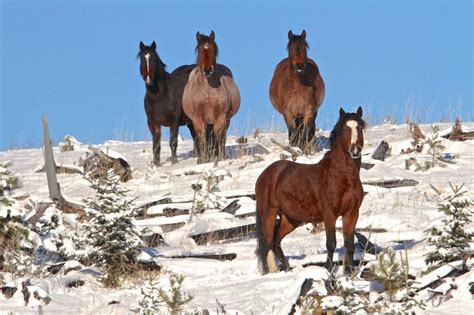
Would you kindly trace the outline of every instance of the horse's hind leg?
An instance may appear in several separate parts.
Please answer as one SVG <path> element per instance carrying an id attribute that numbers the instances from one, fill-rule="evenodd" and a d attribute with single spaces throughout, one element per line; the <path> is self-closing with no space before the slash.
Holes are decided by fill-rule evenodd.
<path id="1" fill-rule="evenodd" d="M 177 161 L 177 148 L 179 125 L 177 122 L 176 124 L 170 127 L 170 132 L 171 130 L 169 145 L 170 143 L 171 155 L 171 160 L 172 164 L 175 164 Z"/>
<path id="2" fill-rule="evenodd" d="M 191 136 L 193 140 L 193 152 L 194 156 L 196 156 L 198 155 L 197 151 L 196 138 L 196 133 L 194 127 L 192 123 L 188 123 L 187 126 L 190 132 Z"/>
<path id="3" fill-rule="evenodd" d="M 280 220 L 277 221 L 275 225 L 274 250 L 276 256 L 278 260 L 280 270 L 289 271 L 289 266 L 288 262 L 285 257 L 281 246 L 281 242 L 283 238 L 294 230 L 300 223 L 292 222 L 283 214 L 280 214 Z"/>
<path id="4" fill-rule="evenodd" d="M 327 259 L 325 264 L 325 268 L 331 271 L 333 267 L 334 263 L 333 262 L 333 257 L 336 246 L 336 238 L 335 219 L 331 218 L 332 219 L 326 219 L 325 218 L 324 223 L 326 234 Z"/>

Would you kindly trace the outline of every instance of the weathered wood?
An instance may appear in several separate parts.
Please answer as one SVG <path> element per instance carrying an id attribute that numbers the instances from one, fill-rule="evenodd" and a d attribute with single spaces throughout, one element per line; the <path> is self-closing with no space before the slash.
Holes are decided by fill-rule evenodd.
<path id="1" fill-rule="evenodd" d="M 386 188 L 397 188 L 401 187 L 414 186 L 418 184 L 419 182 L 415 180 L 410 179 L 406 179 L 398 180 L 400 179 L 396 179 L 394 180 L 390 180 L 370 181 L 366 181 L 362 182 L 362 184 L 376 186 Z"/>
<path id="2" fill-rule="evenodd" d="M 310 278 L 306 278 L 302 284 L 301 286 L 299 295 L 296 302 L 293 304 L 291 309 L 289 313 L 289 315 L 292 315 L 296 313 L 296 307 L 300 305 L 302 300 L 307 294 L 311 288 L 313 284 L 314 280 Z"/>
<path id="3" fill-rule="evenodd" d="M 369 170 L 374 167 L 375 164 L 371 163 L 367 163 L 363 162 L 361 164 L 361 168 L 368 170 Z"/>
<path id="4" fill-rule="evenodd" d="M 190 253 L 192 254 L 177 255 L 167 256 L 166 257 L 177 259 L 197 258 L 206 259 L 210 259 L 222 261 L 234 260 L 237 256 L 237 254 L 236 253 L 216 254 L 207 253 L 199 254 L 194 254 Z"/>
<path id="5" fill-rule="evenodd" d="M 253 224 L 249 224 L 231 228 L 223 229 L 215 231 L 208 232 L 192 235 L 189 236 L 194 239 L 197 245 L 202 245 L 219 241 L 248 236 L 252 234 L 256 231 L 256 227 L 255 223 L 251 223 Z"/>
<path id="6" fill-rule="evenodd" d="M 387 154 L 389 150 L 389 144 L 385 141 L 381 141 L 380 143 L 372 155 L 372 159 L 374 159 L 384 161 Z"/>
<path id="7" fill-rule="evenodd" d="M 288 146 L 281 143 L 272 138 L 271 137 L 271 142 L 291 154 L 293 160 L 296 160 L 297 157 L 303 155 L 303 153 L 300 148 Z"/>
<path id="8" fill-rule="evenodd" d="M 57 180 L 56 171 L 57 166 L 56 165 L 54 159 L 51 140 L 50 139 L 47 118 L 44 112 L 42 117 L 43 131 L 43 149 L 45 164 L 49 194 L 50 197 L 53 202 L 58 202 L 61 197 L 59 185 Z"/>
<path id="9" fill-rule="evenodd" d="M 361 234 L 360 232 L 356 231 L 354 233 L 357 239 L 365 252 L 375 255 L 381 252 L 383 252 L 383 248 L 369 241 L 368 238 Z"/>
<path id="10" fill-rule="evenodd" d="M 131 168 L 128 162 L 121 157 L 115 158 L 96 148 L 92 146 L 88 146 L 88 149 L 92 151 L 93 154 L 88 156 L 81 163 L 84 169 L 84 173 L 90 173 L 89 177 L 90 176 L 94 178 L 106 178 L 107 176 L 108 170 L 112 169 L 119 177 L 121 182 L 126 182 L 132 178 Z"/>
<path id="11" fill-rule="evenodd" d="M 238 202 L 238 199 L 236 199 L 229 204 L 220 211 L 221 212 L 229 213 L 230 214 L 235 215 L 235 213 L 239 208 L 240 210 L 241 206 Z"/>
<path id="12" fill-rule="evenodd" d="M 75 213 L 79 214 L 81 218 L 85 216 L 84 206 L 68 201 L 61 195 L 59 183 L 58 184 L 56 173 L 56 166 L 52 149 L 52 145 L 50 140 L 46 114 L 43 114 L 43 118 L 44 154 L 46 172 L 49 191 L 51 200 L 55 203 L 58 209 L 66 213 Z"/>

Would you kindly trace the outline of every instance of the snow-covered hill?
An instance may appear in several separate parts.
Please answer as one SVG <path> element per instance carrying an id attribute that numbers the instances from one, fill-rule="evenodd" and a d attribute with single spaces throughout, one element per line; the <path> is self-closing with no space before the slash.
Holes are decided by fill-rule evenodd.
<path id="1" fill-rule="evenodd" d="M 151 143 L 109 141 L 96 147 L 117 152 L 131 165 L 133 178 L 124 184 L 139 207 L 166 198 L 174 204 L 156 205 L 148 208 L 147 214 L 136 219 L 135 224 L 141 228 L 147 227 L 162 235 L 167 245 L 148 249 L 141 254 L 141 260 L 153 261 L 168 271 L 184 275 L 183 291 L 192 293 L 194 297 L 187 305 L 188 309 L 207 310 L 211 313 L 221 312 L 220 302 L 228 313 L 261 314 L 288 314 L 297 298 L 303 281 L 307 278 L 314 278 L 313 289 L 326 295 L 324 281 L 328 276 L 326 270 L 314 265 L 325 260 L 325 232 L 305 224 L 283 240 L 283 248 L 291 266 L 292 271 L 260 276 L 255 253 L 256 240 L 253 234 L 237 238 L 198 245 L 188 235 L 253 224 L 255 207 L 252 197 L 256 180 L 263 169 L 286 154 L 281 148 L 273 144 L 271 138 L 285 143 L 286 133 L 260 134 L 257 139 L 249 136 L 247 146 L 265 148 L 246 156 L 237 143 L 237 138 L 228 138 L 229 153 L 233 157 L 221 162 L 196 165 L 196 159 L 191 157 L 192 141 L 183 139 L 178 145 L 179 163 L 172 165 L 169 160 L 170 152 L 167 142 L 162 144 L 162 160 L 166 160 L 161 167 L 150 167 Z M 366 195 L 361 208 L 357 228 L 374 243 L 383 248 L 392 247 L 401 252 L 407 247 L 411 275 L 421 277 L 426 267 L 423 256 L 429 251 L 424 232 L 432 225 L 440 223 L 444 216 L 436 209 L 450 191 L 449 184 L 464 186 L 472 200 L 474 191 L 474 139 L 462 142 L 442 139 L 444 156 L 453 162 L 424 171 L 415 171 L 414 167 L 406 170 L 405 161 L 412 156 L 420 162 L 430 159 L 426 147 L 422 153 L 404 154 L 400 151 L 412 148 L 409 126 L 384 124 L 366 129 L 362 162 L 374 164 L 373 168 L 361 170 L 361 180 L 367 183 L 391 180 L 408 179 L 418 182 L 415 186 L 388 188 L 364 184 Z M 148 281 L 145 273 L 120 290 L 105 289 L 96 281 L 95 270 L 85 268 L 79 271 L 41 278 L 31 277 L 31 283 L 52 300 L 49 304 L 34 299 L 25 307 L 20 290 L 23 279 L 6 279 L 20 288 L 11 299 L 0 294 L 0 311 L 7 312 L 38 314 L 40 307 L 45 314 L 128 314 L 133 312 L 142 296 L 140 289 Z M 0 162 L 10 160 L 13 164 L 7 169 L 17 175 L 23 185 L 12 192 L 22 205 L 29 204 L 33 210 L 36 204 L 49 201 L 48 187 L 45 172 L 36 172 L 44 163 L 42 149 L 0 151 Z M 195 194 L 192 185 L 202 181 L 202 172 L 212 170 L 220 174 L 219 190 L 229 203 L 237 199 L 241 207 L 233 214 L 211 210 L 195 215 L 190 222 L 186 210 L 190 210 Z M 439 305 L 431 300 L 427 301 L 426 312 L 436 314 L 465 314 L 473 310 L 472 296 L 467 285 L 474 280 L 473 269 L 454 280 L 458 288 L 450 291 L 451 297 Z M 94 194 L 89 182 L 80 174 L 58 174 L 61 191 L 67 200 L 77 203 Z M 59 147 L 54 147 L 54 156 L 57 164 L 78 166 L 89 150 L 86 145 L 76 143 L 73 151 L 61 152 Z M 382 140 L 390 144 L 390 155 L 383 161 L 372 159 L 371 155 Z M 234 260 L 188 258 L 199 253 L 225 254 L 236 253 Z M 323 157 L 323 151 L 310 156 L 301 156 L 296 160 L 301 163 L 316 163 Z M 361 280 L 360 284 L 371 298 L 376 298 L 377 287 Z M 169 208 L 184 210 L 181 215 L 169 216 L 159 215 Z M 83 279 L 85 284 L 77 288 L 66 288 L 71 279 Z M 343 256 L 342 233 L 337 233 L 337 255 Z M 440 136 L 450 132 L 452 124 L 440 124 Z M 420 128 L 426 136 L 431 133 L 430 125 L 424 125 Z M 463 131 L 474 130 L 474 123 L 464 123 Z M 330 131 L 318 134 L 323 145 Z M 73 224 L 76 217 L 64 214 L 64 220 Z M 373 261 L 376 257 L 366 253 L 364 259 Z M 467 266 L 472 268 L 474 262 L 470 259 Z M 185 258 L 168 258 L 172 256 L 185 256 Z M 473 223 L 468 228 L 474 230 Z M 339 219 L 337 226 L 342 227 Z"/>

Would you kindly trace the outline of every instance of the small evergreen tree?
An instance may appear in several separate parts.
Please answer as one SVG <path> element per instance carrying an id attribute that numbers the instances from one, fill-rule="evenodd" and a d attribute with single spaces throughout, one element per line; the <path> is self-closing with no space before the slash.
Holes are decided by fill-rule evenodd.
<path id="1" fill-rule="evenodd" d="M 214 170 L 208 170 L 203 172 L 199 181 L 202 183 L 193 184 L 192 187 L 195 192 L 192 213 L 201 213 L 207 210 L 216 209 L 221 209 L 226 206 L 226 198 L 220 195 L 220 190 L 218 186 L 218 176 Z"/>
<path id="2" fill-rule="evenodd" d="M 371 273 L 375 280 L 379 281 L 384 284 L 385 289 L 387 290 L 389 300 L 391 303 L 393 299 L 393 295 L 400 287 L 404 278 L 403 272 L 401 270 L 400 265 L 396 258 L 396 251 L 392 248 L 388 248 L 387 253 L 380 253 L 377 257 L 377 264 L 371 265 Z"/>
<path id="3" fill-rule="evenodd" d="M 121 279 L 124 275 L 130 274 L 133 270 L 133 264 L 139 252 L 139 247 L 143 246 L 137 230 L 131 220 L 131 213 L 132 211 L 131 202 L 126 196 L 126 191 L 119 186 L 119 178 L 110 174 L 104 179 L 100 179 L 96 182 L 93 182 L 92 186 L 96 191 L 96 195 L 88 200 L 86 211 L 88 215 L 88 221 L 84 226 L 84 233 L 83 237 L 85 242 L 90 248 L 88 255 L 88 259 L 104 270 L 105 274 L 103 281 L 106 286 L 116 287 L 120 285 Z"/>
<path id="4" fill-rule="evenodd" d="M 139 303 L 140 307 L 138 310 L 141 314 L 149 315 L 159 313 L 164 306 L 168 309 L 169 313 L 173 315 L 178 314 L 183 310 L 184 305 L 191 301 L 193 299 L 193 295 L 182 291 L 182 284 L 184 280 L 184 276 L 170 272 L 166 272 L 169 284 L 164 288 L 160 286 L 160 281 L 151 273 L 148 285 L 141 289 L 142 298 Z"/>
<path id="5" fill-rule="evenodd" d="M 437 264 L 450 262 L 455 260 L 462 259 L 462 249 L 469 247 L 469 242 L 472 242 L 474 234 L 465 230 L 465 226 L 471 222 L 470 218 L 472 214 L 471 208 L 473 204 L 472 200 L 466 195 L 467 191 L 463 189 L 464 184 L 459 187 L 457 186 L 454 187 L 449 183 L 452 192 L 446 197 L 444 202 L 439 205 L 438 210 L 448 216 L 442 222 L 442 226 L 434 226 L 426 232 L 429 244 L 433 245 L 434 249 L 426 255 L 425 261 L 429 264 Z"/>
<path id="6" fill-rule="evenodd" d="M 420 165 L 418 164 L 416 170 L 420 170 L 425 171 L 438 165 L 444 167 L 445 167 L 445 164 L 437 163 L 437 159 L 440 155 L 442 151 L 445 147 L 442 143 L 442 139 L 439 135 L 439 127 L 436 125 L 431 125 L 432 133 L 423 139 L 422 144 L 428 146 L 428 152 L 430 156 L 430 161 L 426 161 Z"/>

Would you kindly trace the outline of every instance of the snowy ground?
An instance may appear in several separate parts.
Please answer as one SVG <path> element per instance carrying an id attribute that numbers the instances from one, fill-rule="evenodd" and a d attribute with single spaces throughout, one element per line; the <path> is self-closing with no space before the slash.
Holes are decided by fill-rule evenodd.
<path id="1" fill-rule="evenodd" d="M 324 293 L 323 281 L 328 275 L 322 267 L 304 265 L 325 260 L 325 232 L 311 233 L 312 226 L 307 225 L 299 228 L 283 241 L 283 248 L 293 269 L 289 272 L 283 272 L 263 276 L 259 274 L 255 252 L 256 240 L 253 236 L 199 246 L 186 236 L 191 232 L 200 232 L 253 223 L 254 217 L 237 218 L 229 214 L 211 212 L 199 215 L 189 224 L 177 230 L 163 234 L 168 246 L 148 250 L 141 258 L 154 261 L 168 270 L 185 275 L 184 290 L 193 294 L 195 298 L 188 304 L 189 308 L 206 309 L 215 314 L 218 310 L 217 301 L 223 304 L 227 312 L 237 311 L 246 314 L 288 314 L 304 278 L 315 278 L 315 287 Z M 409 245 L 408 253 L 412 275 L 420 276 L 425 267 L 423 255 L 427 252 L 424 231 L 432 224 L 439 222 L 443 217 L 437 210 L 437 205 L 449 191 L 449 181 L 454 185 L 464 184 L 472 199 L 474 191 L 474 141 L 457 142 L 443 139 L 444 152 L 454 155 L 454 164 L 448 164 L 446 168 L 437 167 L 424 172 L 405 169 L 405 160 L 412 155 L 400 154 L 401 150 L 411 147 L 408 125 L 384 125 L 367 128 L 362 161 L 375 164 L 374 168 L 361 170 L 361 181 L 397 179 L 413 179 L 420 183 L 415 186 L 388 189 L 370 185 L 363 185 L 367 193 L 361 208 L 357 228 L 382 228 L 388 231 L 380 233 L 371 232 L 363 233 L 378 245 L 402 250 L 404 243 Z M 33 285 L 41 287 L 52 300 L 48 305 L 34 299 L 26 308 L 20 291 L 10 300 L 0 294 L 0 310 L 4 313 L 37 314 L 40 308 L 47 314 L 131 314 L 141 298 L 140 288 L 146 281 L 146 275 L 120 290 L 104 289 L 94 278 L 92 270 L 86 269 L 57 277 L 32 280 Z M 137 198 L 135 204 L 140 205 L 166 197 L 171 198 L 177 208 L 189 209 L 194 193 L 190 186 L 199 181 L 201 172 L 214 168 L 213 163 L 196 165 L 196 159 L 190 157 L 192 142 L 185 139 L 178 144 L 179 162 L 173 166 L 169 161 L 170 151 L 167 143 L 162 143 L 162 161 L 167 160 L 160 168 L 150 168 L 151 143 L 110 141 L 96 146 L 119 152 L 133 167 L 133 179 L 123 185 Z M 258 139 L 249 138 L 249 144 L 260 143 L 269 149 L 270 153 L 239 157 L 219 162 L 217 168 L 228 173 L 218 185 L 223 196 L 230 197 L 253 194 L 255 181 L 264 168 L 278 159 L 284 151 L 270 142 L 271 137 L 284 143 L 286 134 L 262 134 Z M 48 200 L 48 189 L 45 173 L 34 172 L 44 162 L 42 149 L 0 151 L 0 161 L 10 160 L 14 163 L 9 169 L 17 174 L 24 186 L 14 191 L 14 195 L 33 204 Z M 474 303 L 466 285 L 474 280 L 473 270 L 456 279 L 457 289 L 452 291 L 452 298 L 435 308 L 429 301 L 426 312 L 432 314 L 472 314 Z M 63 194 L 68 200 L 80 203 L 94 192 L 81 174 L 59 174 L 58 179 Z M 208 251 L 214 253 L 236 253 L 237 257 L 231 262 L 197 258 L 173 259 L 165 256 Z M 79 159 L 85 157 L 87 146 L 77 147 L 74 151 L 60 152 L 58 147 L 54 147 L 56 164 L 78 165 Z M 153 228 L 166 223 L 187 222 L 189 215 L 176 217 L 158 217 L 136 220 L 136 226 Z M 392 153 L 384 162 L 372 159 L 371 155 L 381 140 L 388 141 Z M 247 197 L 238 197 L 242 206 L 236 214 L 255 211 L 254 201 Z M 78 288 L 65 288 L 67 278 L 85 279 L 86 284 Z M 300 163 L 314 163 L 320 160 L 324 151 L 310 156 L 297 158 Z M 342 235 L 337 233 L 338 254 L 342 254 Z M 440 124 L 441 134 L 450 131 L 452 124 Z M 157 206 L 149 209 L 149 214 L 158 213 L 165 207 Z M 464 123 L 463 131 L 474 130 L 474 123 Z M 422 126 L 424 134 L 432 133 L 429 124 Z M 236 138 L 228 139 L 228 145 L 235 144 Z M 417 154 L 419 161 L 427 155 Z M 319 135 L 328 137 L 329 130 Z M 108 305 L 112 300 L 120 303 Z"/>

